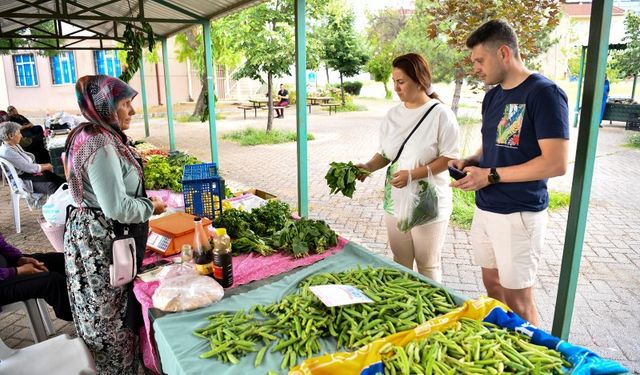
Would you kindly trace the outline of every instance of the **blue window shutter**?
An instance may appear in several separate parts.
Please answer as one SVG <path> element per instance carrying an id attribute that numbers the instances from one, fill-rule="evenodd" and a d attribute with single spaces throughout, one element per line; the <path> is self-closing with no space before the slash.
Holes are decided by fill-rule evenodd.
<path id="1" fill-rule="evenodd" d="M 59 84 L 63 83 L 61 74 L 60 69 L 60 56 L 58 55 L 54 55 L 56 56 L 52 56 L 51 61 L 52 68 L 53 70 L 53 74 L 54 84 Z"/>
<path id="2" fill-rule="evenodd" d="M 114 76 L 119 77 L 121 74 L 121 63 L 118 55 L 116 51 L 114 54 L 115 58 L 114 60 L 116 75 Z"/>
<path id="3" fill-rule="evenodd" d="M 97 74 L 105 74 L 104 67 L 104 51 L 96 51 L 95 53 L 97 69 Z"/>
<path id="4" fill-rule="evenodd" d="M 75 63 L 74 58 L 74 53 L 72 52 L 68 52 L 69 61 L 70 67 L 70 83 L 75 83 L 76 81 Z"/>
<path id="5" fill-rule="evenodd" d="M 68 60 L 63 60 L 61 66 L 62 64 L 62 79 L 63 83 L 70 83 L 70 76 L 69 65 Z"/>

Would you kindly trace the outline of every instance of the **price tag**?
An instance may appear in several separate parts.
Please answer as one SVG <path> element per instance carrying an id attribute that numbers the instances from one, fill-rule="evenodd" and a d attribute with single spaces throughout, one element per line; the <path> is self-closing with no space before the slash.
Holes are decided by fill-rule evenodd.
<path id="1" fill-rule="evenodd" d="M 328 307 L 365 303 L 372 303 L 373 301 L 365 295 L 362 291 L 355 287 L 348 285 L 318 285 L 316 286 L 311 286 L 309 289 Z"/>

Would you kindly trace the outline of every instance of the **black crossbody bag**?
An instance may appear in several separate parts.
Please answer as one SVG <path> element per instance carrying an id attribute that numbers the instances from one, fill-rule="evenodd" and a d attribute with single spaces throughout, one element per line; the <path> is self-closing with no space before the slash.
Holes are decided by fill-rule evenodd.
<path id="1" fill-rule="evenodd" d="M 390 164 L 391 165 L 395 163 L 399 158 L 407 142 L 419 127 L 421 124 L 429 114 L 439 103 L 436 102 L 433 106 L 430 107 L 414 127 L 412 130 L 405 139 L 401 145 L 397 154 L 397 155 Z"/>

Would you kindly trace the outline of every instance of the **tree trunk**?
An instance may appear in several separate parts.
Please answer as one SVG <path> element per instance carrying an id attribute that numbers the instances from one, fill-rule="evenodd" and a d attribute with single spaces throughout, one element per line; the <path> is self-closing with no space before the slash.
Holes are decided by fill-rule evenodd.
<path id="1" fill-rule="evenodd" d="M 192 117 L 195 118 L 201 119 L 202 122 L 204 122 L 203 118 L 205 113 L 205 110 L 208 109 L 207 96 L 207 87 L 206 72 L 205 74 L 201 74 L 200 78 L 201 86 L 201 90 L 198 96 Z"/>
<path id="2" fill-rule="evenodd" d="M 451 108 L 453 112 L 456 116 L 459 108 L 459 104 L 461 96 L 461 91 L 463 83 L 464 72 L 462 68 L 457 68 L 455 74 L 455 88 Z"/>
<path id="3" fill-rule="evenodd" d="M 157 95 L 158 105 L 162 105 L 163 104 L 162 101 L 161 93 L 160 82 L 159 72 L 158 63 L 156 63 L 155 66 L 156 83 L 157 87 Z"/>
<path id="4" fill-rule="evenodd" d="M 340 75 L 340 84 L 341 92 L 342 106 L 344 107 L 346 103 L 345 98 L 345 96 L 343 84 L 343 76 L 341 72 Z"/>
<path id="5" fill-rule="evenodd" d="M 327 80 L 327 87 L 330 84 L 329 79 L 329 70 L 328 65 L 325 64 L 325 69 Z"/>
<path id="6" fill-rule="evenodd" d="M 267 99 L 268 115 L 267 130 L 265 131 L 269 132 L 272 130 L 273 116 L 273 103 L 272 94 L 273 80 L 272 73 L 270 72 L 266 74 L 268 78 L 267 81 L 268 86 Z"/>
<path id="7" fill-rule="evenodd" d="M 387 82 L 382 82 L 384 87 L 385 93 L 385 99 L 390 99 L 392 98 L 392 94 L 390 90 L 388 89 Z"/>

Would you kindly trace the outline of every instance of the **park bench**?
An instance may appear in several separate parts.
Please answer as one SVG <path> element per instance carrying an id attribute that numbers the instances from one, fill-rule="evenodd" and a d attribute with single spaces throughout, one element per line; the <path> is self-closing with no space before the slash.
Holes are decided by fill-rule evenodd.
<path id="1" fill-rule="evenodd" d="M 236 108 L 244 110 L 243 111 L 245 121 L 246 119 L 246 112 L 249 110 L 254 110 L 254 117 L 257 117 L 257 107 L 251 104 L 244 104 L 239 106 Z"/>
<path id="2" fill-rule="evenodd" d="M 322 107 L 325 107 L 329 109 L 329 115 L 331 115 L 332 107 L 333 109 L 333 110 L 337 115 L 337 107 L 341 104 L 339 103 L 324 103 L 319 105 Z"/>

